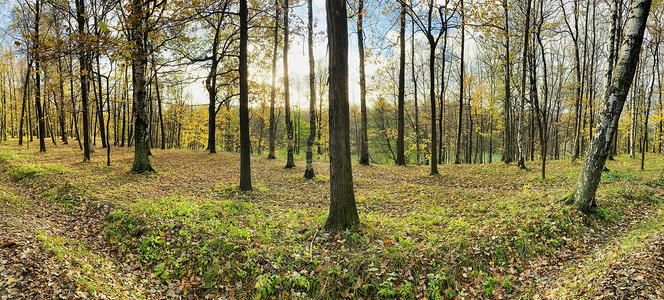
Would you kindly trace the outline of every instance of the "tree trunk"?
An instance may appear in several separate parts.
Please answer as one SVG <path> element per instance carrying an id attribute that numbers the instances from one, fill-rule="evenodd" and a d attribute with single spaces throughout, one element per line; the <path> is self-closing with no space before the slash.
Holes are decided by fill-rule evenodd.
<path id="1" fill-rule="evenodd" d="M 428 24 L 427 37 L 430 48 L 429 59 L 430 91 L 431 119 L 431 153 L 430 157 L 431 159 L 430 166 L 431 168 L 430 175 L 435 175 L 439 174 L 437 167 L 437 149 L 436 145 L 437 141 L 436 130 L 436 108 L 435 85 L 435 55 L 437 40 L 433 38 L 432 27 L 432 17 L 434 0 L 430 0 L 428 14 Z"/>
<path id="2" fill-rule="evenodd" d="M 405 41 L 406 7 L 405 0 L 401 0 L 400 21 L 400 33 L 399 37 L 400 49 L 399 63 L 398 88 L 398 112 L 397 117 L 398 123 L 397 130 L 398 134 L 397 138 L 396 161 L 396 165 L 406 165 L 405 156 L 404 157 L 405 147 L 404 139 L 405 133 L 405 121 L 404 117 L 405 109 Z"/>
<path id="3" fill-rule="evenodd" d="M 37 111 L 37 115 L 39 134 L 39 141 L 40 147 L 39 152 L 46 152 L 45 141 L 45 136 L 46 132 L 45 123 L 45 119 L 42 105 L 41 104 L 41 82 L 40 77 L 41 71 L 40 66 L 41 56 L 39 52 L 40 21 L 41 9 L 40 0 L 36 0 L 35 5 L 35 34 L 33 44 L 33 52 L 35 64 L 35 106 Z"/>
<path id="4" fill-rule="evenodd" d="M 248 101 L 249 103 L 248 72 L 248 55 L 247 51 L 248 33 L 248 15 L 247 0 L 240 0 L 239 16 L 240 18 L 240 46 L 239 65 L 240 87 L 239 113 L 240 123 L 240 145 L 241 149 L 240 186 L 240 191 L 247 191 L 252 190 L 251 175 L 251 149 Z"/>
<path id="5" fill-rule="evenodd" d="M 326 231 L 335 232 L 342 231 L 353 227 L 359 223 L 359 218 L 356 207 L 354 193 L 351 160 L 350 143 L 348 84 L 348 44 L 346 2 L 342 1 L 326 0 L 326 4 L 329 53 L 329 125 L 330 183 L 330 204 L 328 217 L 324 227 Z"/>
<path id="6" fill-rule="evenodd" d="M 289 0 L 284 0 L 284 34 L 283 57 L 284 90 L 285 114 L 285 119 L 287 135 L 287 160 L 285 168 L 289 169 L 295 167 L 293 149 L 293 123 L 291 119 L 290 94 L 289 87 L 288 55 L 289 41 Z"/>
<path id="7" fill-rule="evenodd" d="M 308 26 L 307 30 L 308 46 L 309 74 L 309 135 L 307 140 L 306 163 L 306 167 L 304 177 L 311 180 L 315 175 L 313 167 L 313 149 L 316 133 L 316 100 L 315 77 L 315 65 L 313 49 L 313 0 L 308 0 Z M 361 9 L 362 1 L 360 0 L 360 12 L 358 24 L 358 29 L 361 30 Z M 361 38 L 361 31 L 358 34 L 360 42 L 360 49 L 362 49 Z M 361 75 L 360 81 L 362 86 L 363 77 L 362 79 L 362 68 L 360 69 Z M 366 130 L 365 124 L 363 122 L 363 130 Z M 363 65 L 361 56 L 360 61 L 361 66 Z M 366 118 L 366 106 L 364 112 Z M 361 135 L 366 138 L 365 134 Z M 367 143 L 365 139 L 363 143 Z"/>
<path id="8" fill-rule="evenodd" d="M 606 106 L 602 112 L 597 127 L 575 187 L 567 198 L 568 203 L 573 203 L 581 211 L 587 214 L 591 212 L 595 204 L 595 193 L 610 149 L 611 137 L 616 130 L 619 118 L 632 83 L 642 44 L 645 27 L 651 4 L 651 0 L 636 0 L 632 2 L 624 31 L 624 39 L 618 53 L 617 62 L 611 83 L 605 95 Z"/>
<path id="9" fill-rule="evenodd" d="M 161 134 L 161 138 L 160 147 L 162 150 L 165 149 L 166 138 L 165 136 L 164 123 L 162 109 L 162 101 L 159 88 L 158 76 L 157 69 L 156 70 L 154 55 L 152 59 L 152 64 L 154 69 L 155 83 L 155 88 L 158 106 L 158 116 L 160 124 Z"/>
<path id="10" fill-rule="evenodd" d="M 510 68 L 511 60 L 510 62 L 509 29 L 509 12 L 507 0 L 503 0 L 505 34 L 506 43 L 505 46 L 505 81 L 504 85 L 505 87 L 505 96 L 503 110 L 504 121 L 503 122 L 503 136 L 504 144 L 503 142 L 502 160 L 507 164 L 511 163 L 513 158 L 512 154 L 511 117 L 510 85 Z"/>
<path id="11" fill-rule="evenodd" d="M 368 138 L 368 127 L 366 101 L 366 85 L 365 62 L 364 37 L 363 22 L 363 16 L 364 12 L 363 8 L 364 0 L 359 0 L 358 9 L 358 20 L 357 24 L 359 63 L 359 74 L 360 94 L 361 116 L 360 150 L 360 158 L 359 163 L 363 165 L 369 165 Z"/>
<path id="12" fill-rule="evenodd" d="M 272 57 L 272 77 L 270 97 L 270 110 L 268 139 L 269 145 L 268 159 L 275 159 L 275 134 L 277 123 L 275 116 L 275 109 L 276 87 L 275 83 L 276 73 L 277 54 L 279 42 L 278 37 L 279 21 L 280 17 L 279 0 L 275 0 L 275 10 L 274 39 L 274 43 Z"/>
<path id="13" fill-rule="evenodd" d="M 133 43 L 132 64 L 133 97 L 134 117 L 134 159 L 132 171 L 136 173 L 155 172 L 149 161 L 148 126 L 148 120 L 146 90 L 146 84 L 145 75 L 147 64 L 146 37 L 144 20 L 145 9 L 143 0 L 133 0 L 132 10 L 130 15 L 131 25 L 131 42 Z"/>
<path id="14" fill-rule="evenodd" d="M 27 64 L 25 80 L 23 84 L 23 89 L 21 115 L 19 125 L 19 137 L 18 146 L 23 145 L 24 127 L 26 108 L 28 104 L 28 90 L 30 75 L 32 67 L 32 59 L 29 59 Z M 30 128 L 28 128 L 26 133 L 30 134 Z"/>
<path id="15" fill-rule="evenodd" d="M 461 47 L 460 66 L 459 101 L 459 111 L 458 118 L 457 135 L 455 157 L 455 164 L 461 164 L 461 142 L 463 119 L 463 102 L 465 79 L 464 67 L 465 53 L 465 33 L 463 5 L 463 0 L 461 0 L 460 3 L 462 12 L 461 13 Z"/>
<path id="16" fill-rule="evenodd" d="M 106 137 L 106 132 L 104 119 L 104 115 L 103 90 L 101 78 L 100 53 L 99 55 L 98 51 L 95 55 L 97 66 L 97 109 L 98 119 L 99 123 L 99 127 L 102 143 L 102 147 L 106 147 L 108 144 Z M 96 18 L 95 19 L 95 23 L 97 23 Z"/>
<path id="17" fill-rule="evenodd" d="M 415 124 L 416 146 L 416 162 L 418 165 L 421 163 L 420 159 L 421 155 L 420 150 L 421 149 L 420 144 L 419 116 L 418 93 L 418 86 L 415 68 L 415 49 L 414 45 L 415 35 L 415 26 L 414 21 L 412 25 L 411 46 L 411 66 L 413 86 L 415 117 Z"/>
<path id="18" fill-rule="evenodd" d="M 85 10 L 85 0 L 76 0 L 77 17 L 77 21 L 79 36 L 79 42 L 80 52 L 79 56 L 80 70 L 80 85 L 82 105 L 83 143 L 84 157 L 84 161 L 89 161 L 91 152 L 90 136 L 89 97 L 88 88 L 89 90 L 88 79 L 88 75 L 91 71 L 89 64 L 89 60 L 87 47 L 85 45 L 86 27 L 87 23 L 86 18 L 87 13 Z"/>
<path id="19" fill-rule="evenodd" d="M 520 101 L 517 131 L 517 140 L 518 162 L 518 167 L 521 169 L 526 169 L 524 158 L 524 148 L 523 150 L 524 142 L 524 118 L 525 96 L 527 69 L 527 62 L 530 26 L 531 0 L 526 0 L 527 4 L 526 15 L 524 30 L 524 39 L 523 41 L 524 45 L 522 61 L 522 70 L 520 96 Z"/>
<path id="20" fill-rule="evenodd" d="M 651 107 L 651 102 L 655 79 L 655 74 L 653 73 L 645 111 L 644 110 L 643 133 L 643 142 L 641 150 L 641 160 L 640 169 L 644 171 L 645 155 L 647 150 L 648 136 L 648 124 L 649 114 Z M 654 50 L 653 57 L 654 61 L 654 65 L 656 69 L 655 71 L 658 77 L 660 76 L 659 72 L 658 51 L 659 46 L 658 41 L 653 45 Z"/>

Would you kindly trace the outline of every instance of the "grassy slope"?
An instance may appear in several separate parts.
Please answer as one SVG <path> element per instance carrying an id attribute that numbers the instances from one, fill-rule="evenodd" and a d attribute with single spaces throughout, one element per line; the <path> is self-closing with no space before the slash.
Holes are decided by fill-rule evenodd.
<path id="1" fill-rule="evenodd" d="M 357 201 L 362 227 L 335 237 L 318 232 L 327 215 L 329 175 L 327 163 L 315 163 L 317 179 L 309 181 L 303 179 L 303 163 L 293 170 L 283 169 L 284 161 L 255 156 L 252 162 L 255 192 L 239 195 L 235 189 L 239 176 L 239 155 L 224 153 L 215 155 L 184 150 L 153 150 L 152 164 L 159 173 L 148 175 L 130 174 L 132 154 L 128 149 L 112 148 L 112 167 L 105 167 L 105 151 L 99 149 L 90 163 L 80 163 L 82 154 L 72 146 L 61 146 L 44 154 L 17 148 L 14 141 L 1 147 L 0 161 L 5 160 L 4 170 L 11 179 L 40 184 L 36 192 L 67 205 L 85 205 L 89 199 L 111 204 L 114 208 L 107 218 L 105 232 L 128 261 L 139 261 L 159 278 L 179 287 L 178 294 L 223 294 L 242 298 L 263 296 L 328 298 L 349 297 L 437 297 L 487 295 L 512 297 L 536 293 L 561 270 L 551 262 L 578 260 L 607 241 L 638 225 L 644 213 L 656 217 L 660 214 L 658 181 L 664 161 L 660 156 L 648 156 L 647 171 L 638 171 L 638 159 L 620 157 L 607 165 L 613 172 L 605 174 L 598 196 L 600 209 L 596 217 L 585 218 L 559 201 L 570 188 L 580 167 L 566 160 L 550 162 L 547 181 L 540 180 L 538 167 L 530 162 L 531 169 L 526 171 L 502 164 L 482 165 L 445 165 L 440 168 L 441 176 L 429 177 L 427 167 L 353 166 Z"/>

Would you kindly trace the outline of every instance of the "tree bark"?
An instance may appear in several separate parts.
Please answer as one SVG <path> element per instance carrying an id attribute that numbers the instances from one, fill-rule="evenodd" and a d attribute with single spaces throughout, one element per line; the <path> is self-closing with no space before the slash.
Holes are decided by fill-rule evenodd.
<path id="1" fill-rule="evenodd" d="M 132 171 L 136 173 L 155 172 L 149 161 L 148 126 L 148 121 L 146 89 L 146 83 L 145 74 L 147 66 L 146 33 L 144 30 L 146 19 L 145 3 L 141 0 L 133 0 L 133 4 L 130 16 L 131 24 L 131 41 L 134 45 L 132 49 L 132 71 L 134 119 L 134 159 Z"/>
<path id="2" fill-rule="evenodd" d="M 404 117 L 405 113 L 405 40 L 406 6 L 405 0 L 401 0 L 400 21 L 400 33 L 399 37 L 400 49 L 399 64 L 398 87 L 398 108 L 397 119 L 398 123 L 397 128 L 398 137 L 397 135 L 396 164 L 399 165 L 406 165 L 404 153 L 405 151 L 404 139 L 405 131 L 405 121 Z"/>
<path id="3" fill-rule="evenodd" d="M 436 145 L 437 141 L 436 128 L 436 108 L 435 85 L 435 55 L 437 40 L 433 37 L 432 28 L 432 17 L 434 0 L 430 0 L 428 14 L 428 24 L 427 37 L 430 47 L 429 60 L 430 90 L 431 120 L 431 152 L 430 175 L 435 175 L 439 174 L 437 167 L 437 149 Z"/>
<path id="4" fill-rule="evenodd" d="M 579 210 L 586 214 L 591 213 L 595 203 L 595 195 L 610 148 L 611 138 L 617 127 L 618 122 L 633 79 L 641 48 L 645 28 L 652 0 L 636 0 L 632 2 L 624 31 L 624 38 L 620 49 L 618 53 L 617 62 L 611 83 L 605 95 L 606 106 L 602 112 L 596 130 L 574 189 L 566 198 L 569 203 L 573 203 Z"/>
<path id="5" fill-rule="evenodd" d="M 239 111 L 240 123 L 240 145 L 241 149 L 240 186 L 240 191 L 247 191 L 252 190 L 251 175 L 251 149 L 248 101 L 249 103 L 248 72 L 248 55 L 247 51 L 248 35 L 248 15 L 247 0 L 240 0 L 239 17 L 240 15 L 240 46 L 239 65 L 240 87 Z"/>
<path id="6" fill-rule="evenodd" d="M 510 82 L 510 48 L 509 43 L 510 39 L 509 30 L 509 12 L 507 0 L 503 0 L 505 34 L 506 43 L 505 44 L 505 84 L 504 82 L 505 90 L 505 96 L 503 108 L 503 114 L 504 118 L 503 123 L 503 138 L 504 142 L 503 145 L 502 158 L 503 162 L 507 164 L 511 163 L 513 158 L 512 151 L 511 115 Z"/>
<path id="7" fill-rule="evenodd" d="M 308 26 L 307 30 L 308 46 L 309 74 L 309 133 L 307 141 L 306 164 L 304 177 L 311 180 L 315 175 L 313 167 L 313 150 L 316 134 L 316 99 L 315 76 L 315 63 L 313 49 L 313 0 L 308 0 Z M 361 7 L 360 9 L 360 19 L 361 21 Z M 360 59 L 360 63 L 362 66 L 362 59 Z M 361 37 L 361 32 L 357 34 Z M 361 44 L 360 45 L 360 49 L 362 49 Z"/>
<path id="8" fill-rule="evenodd" d="M 275 0 L 275 10 L 274 39 L 274 43 L 272 57 L 272 77 L 270 97 L 270 110 L 268 140 L 269 146 L 268 159 L 275 159 L 275 134 L 277 123 L 275 116 L 275 114 L 276 82 L 275 84 L 276 72 L 277 54 L 279 42 L 279 37 L 278 32 L 280 15 L 279 0 Z"/>
<path id="9" fill-rule="evenodd" d="M 35 64 L 35 104 L 37 115 L 39 134 L 39 146 L 40 144 L 39 152 L 46 152 L 45 141 L 46 130 L 45 125 L 45 119 L 42 105 L 41 104 L 41 84 L 40 75 L 41 73 L 40 64 L 41 57 L 39 47 L 40 26 L 41 9 L 40 0 L 36 0 L 35 5 L 35 35 L 33 38 L 33 52 Z"/>
<path id="10" fill-rule="evenodd" d="M 526 87 L 528 53 L 529 51 L 529 36 L 530 28 L 531 0 L 526 0 L 527 4 L 524 32 L 524 36 L 523 43 L 524 45 L 522 61 L 522 70 L 520 96 L 520 101 L 518 121 L 517 138 L 518 162 L 518 167 L 521 169 L 526 169 L 524 158 L 524 151 L 523 147 L 524 141 L 524 114 Z"/>
<path id="11" fill-rule="evenodd" d="M 465 53 L 465 28 L 464 23 L 463 0 L 460 1 L 461 7 L 461 41 L 460 70 L 460 80 L 459 89 L 460 93 L 459 98 L 459 112 L 458 117 L 457 136 L 455 154 L 455 164 L 461 164 L 461 139 L 462 135 L 463 115 L 463 102 L 465 79 L 464 67 Z"/>
<path id="12" fill-rule="evenodd" d="M 91 152 L 90 136 L 89 97 L 88 73 L 92 71 L 89 66 L 89 60 L 87 46 L 85 43 L 86 29 L 87 22 L 86 19 L 87 12 L 85 10 L 85 0 L 76 0 L 77 18 L 77 23 L 79 35 L 79 44 L 80 52 L 79 56 L 80 70 L 80 85 L 82 105 L 83 143 L 84 157 L 84 161 L 89 161 Z"/>
<path id="13" fill-rule="evenodd" d="M 293 148 L 293 123 L 291 119 L 290 97 L 289 84 L 288 58 L 289 38 L 289 0 L 284 0 L 284 34 L 283 57 L 284 90 L 285 114 L 285 119 L 287 135 L 287 160 L 285 168 L 289 169 L 295 167 Z"/>
<path id="14" fill-rule="evenodd" d="M 326 231 L 335 232 L 342 231 L 353 227 L 359 223 L 359 218 L 356 207 L 354 193 L 351 161 L 350 144 L 348 85 L 348 42 L 346 10 L 346 1 L 326 0 L 326 4 L 329 53 L 329 131 L 330 139 L 329 143 L 330 163 L 330 204 L 328 217 L 324 227 Z"/>
<path id="15" fill-rule="evenodd" d="M 359 163 L 363 165 L 369 165 L 368 138 L 368 123 L 367 118 L 366 95 L 366 85 L 365 62 L 364 37 L 363 20 L 364 8 L 363 10 L 364 0 L 359 0 L 358 9 L 358 20 L 357 25 L 359 61 L 359 73 L 360 95 L 361 117 L 360 149 L 360 158 Z"/>

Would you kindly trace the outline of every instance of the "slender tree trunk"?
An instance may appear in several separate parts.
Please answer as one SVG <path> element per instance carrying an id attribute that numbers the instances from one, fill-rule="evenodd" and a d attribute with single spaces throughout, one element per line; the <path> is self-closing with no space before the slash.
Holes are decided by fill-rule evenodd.
<path id="1" fill-rule="evenodd" d="M 541 36 L 542 27 L 544 22 L 543 11 L 544 13 L 544 4 L 542 0 L 540 3 L 540 20 L 536 34 L 536 37 L 541 50 L 543 70 L 543 107 L 541 107 L 538 101 L 539 97 L 534 98 L 535 106 L 539 128 L 539 136 L 541 151 L 541 164 L 542 162 L 541 171 L 542 179 L 546 179 L 546 161 L 547 157 L 548 135 L 548 76 L 547 63 L 545 53 L 545 48 Z M 536 82 L 537 84 L 536 76 L 537 74 L 535 61 L 534 57 L 531 62 L 532 66 L 531 79 L 532 90 L 533 95 L 537 96 Z"/>
<path id="2" fill-rule="evenodd" d="M 420 158 L 421 156 L 420 135 L 419 120 L 418 89 L 418 85 L 415 68 L 415 41 L 415 25 L 413 22 L 412 26 L 411 45 L 411 65 L 412 77 L 414 92 L 414 98 L 415 120 L 416 148 L 416 163 L 419 165 L 421 162 Z"/>
<path id="3" fill-rule="evenodd" d="M 46 132 L 45 123 L 45 119 L 42 105 L 41 104 L 41 82 L 40 77 L 41 71 L 40 66 L 41 57 L 39 47 L 40 26 L 41 9 L 40 0 L 36 0 L 35 5 L 35 34 L 33 44 L 33 52 L 35 63 L 35 105 L 37 112 L 39 135 L 39 141 L 40 147 L 39 152 L 46 152 L 45 141 L 45 136 Z"/>
<path id="4" fill-rule="evenodd" d="M 22 106 L 21 111 L 21 115 L 19 127 L 19 137 L 18 146 L 23 145 L 24 127 L 24 123 L 26 111 L 26 108 L 28 104 L 28 94 L 29 90 L 28 90 L 30 75 L 32 67 L 32 59 L 29 59 L 27 64 L 25 80 L 23 84 Z M 30 128 L 28 128 L 26 133 L 30 134 Z"/>
<path id="5" fill-rule="evenodd" d="M 644 171 L 645 158 L 645 154 L 647 150 L 648 136 L 648 123 L 649 115 L 651 107 L 651 102 L 655 79 L 655 74 L 653 73 L 645 111 L 644 110 L 643 133 L 643 140 L 641 150 L 641 160 L 640 169 Z M 654 50 L 653 56 L 654 62 L 658 79 L 660 75 L 659 70 L 659 65 L 658 52 L 659 45 L 657 41 L 653 46 Z"/>
<path id="6" fill-rule="evenodd" d="M 401 0 L 400 23 L 400 33 L 399 37 L 400 49 L 399 63 L 398 88 L 398 112 L 397 117 L 398 123 L 397 130 L 398 134 L 397 138 L 396 165 L 406 165 L 405 156 L 404 157 L 405 147 L 404 139 L 405 133 L 405 56 L 405 41 L 406 7 L 405 0 Z"/>
<path id="7" fill-rule="evenodd" d="M 166 138 L 165 134 L 165 130 L 162 109 L 162 101 L 159 88 L 158 76 L 157 69 L 156 69 L 154 56 L 153 56 L 152 60 L 153 70 L 154 68 L 155 84 L 155 88 L 158 106 L 158 114 L 161 132 L 161 140 L 160 147 L 162 150 L 165 149 Z"/>
<path id="8" fill-rule="evenodd" d="M 356 209 L 353 185 L 350 146 L 349 111 L 348 90 L 348 44 L 346 2 L 342 1 L 326 0 L 328 42 L 329 48 L 329 106 L 330 188 L 330 204 L 328 217 L 324 229 L 333 232 L 341 231 L 351 228 L 359 223 L 359 217 Z"/>
<path id="9" fill-rule="evenodd" d="M 445 156 L 444 158 L 443 137 L 443 131 L 445 119 L 444 120 L 445 108 L 445 93 L 446 89 L 445 78 L 446 53 L 448 35 L 447 26 L 446 20 L 443 24 L 444 35 L 443 36 L 443 44 L 442 49 L 443 53 L 441 65 L 441 88 L 439 104 L 440 106 L 439 112 L 438 129 L 439 136 L 438 145 L 438 150 L 439 156 L 438 163 L 441 164 L 444 162 Z"/>
<path id="10" fill-rule="evenodd" d="M 503 123 L 503 143 L 502 160 L 507 164 L 511 163 L 513 158 L 512 151 L 511 113 L 510 84 L 510 66 L 511 62 L 510 57 L 510 48 L 509 43 L 510 39 L 509 26 L 509 15 L 508 2 L 507 0 L 503 0 L 503 7 L 505 19 L 504 18 L 505 36 L 506 41 L 505 46 L 505 84 L 504 82 L 505 90 L 505 95 L 503 111 L 504 120 Z"/>
<path id="11" fill-rule="evenodd" d="M 526 169 L 524 158 L 524 151 L 523 147 L 524 141 L 524 118 L 525 96 L 527 69 L 527 62 L 530 26 L 531 0 L 526 0 L 527 4 L 524 32 L 524 41 L 523 39 L 524 47 L 522 61 L 522 70 L 520 96 L 519 116 L 518 117 L 517 133 L 518 167 L 521 169 Z"/>
<path id="12" fill-rule="evenodd" d="M 437 140 L 436 131 L 436 108 L 435 85 L 435 56 L 437 41 L 433 36 L 432 30 L 432 17 L 434 0 L 430 0 L 428 13 L 427 38 L 430 46 L 429 57 L 430 95 L 431 115 L 431 151 L 430 160 L 431 158 L 430 166 L 431 168 L 430 175 L 435 175 L 439 174 L 437 167 L 437 149 L 436 144 Z M 462 6 L 463 8 L 463 1 Z"/>
<path id="13" fill-rule="evenodd" d="M 275 159 L 275 134 L 277 123 L 275 116 L 275 109 L 276 87 L 275 83 L 276 73 L 277 54 L 279 42 L 279 37 L 278 33 L 279 25 L 280 13 L 279 4 L 279 0 L 275 0 L 275 10 L 274 39 L 274 43 L 272 57 L 272 77 L 270 97 L 270 113 L 268 138 L 269 140 L 269 148 L 268 159 Z"/>
<path id="14" fill-rule="evenodd" d="M 369 165 L 368 138 L 368 123 L 367 119 L 366 96 L 365 52 L 364 47 L 364 32 L 363 28 L 364 2 L 363 0 L 359 0 L 358 7 L 358 17 L 357 26 L 359 61 L 359 73 L 360 94 L 361 116 L 360 150 L 360 159 L 359 163 L 363 165 Z"/>
<path id="15" fill-rule="evenodd" d="M 289 37 L 289 0 L 284 0 L 284 34 L 283 57 L 284 90 L 285 114 L 285 119 L 287 135 L 287 160 L 285 168 L 289 169 L 295 167 L 293 149 L 293 123 L 291 117 L 289 82 L 288 59 Z"/>
<path id="16" fill-rule="evenodd" d="M 460 70 L 460 79 L 459 88 L 460 92 L 459 97 L 459 112 L 458 119 L 457 136 L 456 145 L 455 160 L 455 164 L 461 164 L 461 139 L 462 135 L 463 113 L 463 96 L 464 98 L 465 72 L 464 62 L 465 58 L 465 27 L 464 23 L 463 0 L 460 1 L 461 9 L 461 43 Z"/>
<path id="17" fill-rule="evenodd" d="M 97 67 L 97 110 L 98 119 L 99 123 L 99 127 L 102 143 L 102 147 L 107 147 L 108 143 L 106 136 L 106 132 L 104 118 L 104 113 L 103 90 L 101 78 L 100 53 L 96 52 L 95 56 Z M 95 23 L 97 23 L 96 18 L 95 19 Z"/>
<path id="18" fill-rule="evenodd" d="M 581 212 L 590 213 L 595 205 L 595 194 L 610 147 L 611 137 L 617 129 L 617 124 L 633 79 L 640 52 L 647 20 L 652 0 L 634 0 L 631 5 L 624 32 L 624 39 L 619 52 L 613 78 L 605 96 L 606 107 L 601 113 L 599 123 L 585 159 L 575 187 L 567 198 L 569 203 L 573 203 Z"/>
<path id="19" fill-rule="evenodd" d="M 307 140 L 306 167 L 304 177 L 311 180 L 315 175 L 313 167 L 313 147 L 315 142 L 316 124 L 316 108 L 315 69 L 315 65 L 313 49 L 313 0 L 308 0 L 308 26 L 307 30 L 308 48 L 309 72 L 309 135 Z M 361 42 L 362 38 L 361 37 L 362 0 L 360 0 L 359 18 L 358 24 L 360 47 L 362 50 Z M 366 127 L 364 122 L 365 118 L 363 118 L 363 130 L 362 139 L 366 138 Z M 360 71 L 361 73 L 360 84 L 362 90 L 362 84 L 363 80 L 362 76 L 363 71 L 361 67 Z M 364 107 L 364 113 L 363 117 L 366 117 L 366 107 Z M 363 147 L 366 146 L 366 140 L 363 140 Z M 360 57 L 360 63 L 363 67 L 362 57 Z M 366 162 L 368 164 L 368 156 Z"/>

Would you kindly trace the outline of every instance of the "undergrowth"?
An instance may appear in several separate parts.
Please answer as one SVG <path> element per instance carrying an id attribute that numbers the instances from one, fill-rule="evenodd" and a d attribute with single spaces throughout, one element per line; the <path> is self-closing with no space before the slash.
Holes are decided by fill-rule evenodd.
<path id="1" fill-rule="evenodd" d="M 598 231 L 615 231 L 621 222 L 639 212 L 657 207 L 661 201 L 657 188 L 661 179 L 656 171 L 636 171 L 638 161 L 627 159 L 610 167 L 612 171 L 603 175 L 598 197 L 599 208 L 594 216 L 585 216 L 559 201 L 571 185 L 580 166 L 564 161 L 552 161 L 548 167 L 549 180 L 541 180 L 537 169 L 525 171 L 499 164 L 479 166 L 441 166 L 441 176 L 427 176 L 422 167 L 397 168 L 385 166 L 356 167 L 356 198 L 362 224 L 351 231 L 330 235 L 321 231 L 327 212 L 328 176 L 312 181 L 302 180 L 298 170 L 283 170 L 278 162 L 261 159 L 254 172 L 257 187 L 252 193 L 238 193 L 234 178 L 235 156 L 224 154 L 212 157 L 191 152 L 153 150 L 164 164 L 156 166 L 160 173 L 150 176 L 133 175 L 123 166 L 100 168 L 93 164 L 50 164 L 46 155 L 29 161 L 0 152 L 4 172 L 13 180 L 29 183 L 48 181 L 39 190 L 46 199 L 71 208 L 91 199 L 113 203 L 114 209 L 105 218 L 105 233 L 121 254 L 139 261 L 163 281 L 192 282 L 190 293 L 234 296 L 238 298 L 421 298 L 438 299 L 476 295 L 513 297 L 520 273 L 529 267 L 528 262 L 594 242 Z M 130 153 L 119 148 L 116 161 L 127 161 Z"/>

